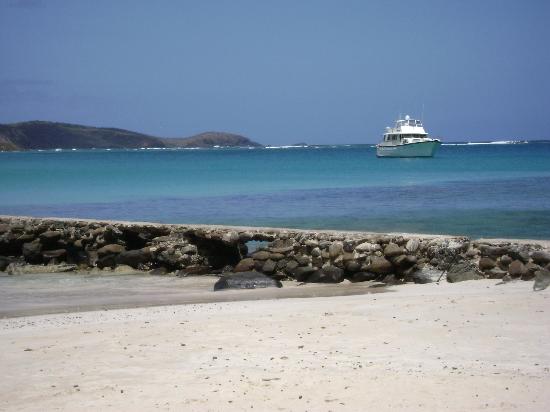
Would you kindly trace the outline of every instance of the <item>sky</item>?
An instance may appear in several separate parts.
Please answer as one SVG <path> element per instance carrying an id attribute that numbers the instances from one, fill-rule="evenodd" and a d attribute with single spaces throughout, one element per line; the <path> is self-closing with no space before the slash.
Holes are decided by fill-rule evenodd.
<path id="1" fill-rule="evenodd" d="M 264 144 L 291 144 L 299 142 L 326 144 L 378 142 L 385 127 L 391 125 L 400 113 L 423 119 L 429 134 L 451 141 L 550 138 L 550 1 L 542 0 L 429 0 L 409 1 L 387 0 L 354 1 L 220 0 L 173 1 L 109 0 L 0 0 L 0 123 L 41 120 L 123 128 L 163 137 L 183 137 L 206 131 L 225 131 L 241 134 Z"/>

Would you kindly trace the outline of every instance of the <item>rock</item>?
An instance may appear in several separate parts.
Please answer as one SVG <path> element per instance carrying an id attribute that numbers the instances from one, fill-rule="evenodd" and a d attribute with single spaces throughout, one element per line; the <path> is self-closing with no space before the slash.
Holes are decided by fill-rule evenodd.
<path id="1" fill-rule="evenodd" d="M 513 260 L 508 267 L 508 273 L 509 273 L 511 277 L 520 277 L 525 275 L 528 271 L 527 267 L 519 260 Z"/>
<path id="2" fill-rule="evenodd" d="M 541 265 L 545 265 L 549 263 L 550 263 L 550 252 L 544 251 L 536 251 L 531 254 L 531 257 L 536 264 Z"/>
<path id="3" fill-rule="evenodd" d="M 377 279 L 379 275 L 376 274 L 371 272 L 362 271 L 360 272 L 354 273 L 349 279 L 350 281 L 355 283 L 358 282 L 372 281 Z"/>
<path id="4" fill-rule="evenodd" d="M 451 266 L 447 273 L 447 282 L 453 283 L 470 280 L 474 280 L 483 279 L 483 276 L 480 276 L 476 271 L 475 266 L 467 262 L 463 262 Z"/>
<path id="5" fill-rule="evenodd" d="M 354 260 L 349 260 L 351 261 L 347 261 L 344 266 L 347 273 L 352 273 L 359 272 L 361 268 L 361 264 L 358 262 Z"/>
<path id="6" fill-rule="evenodd" d="M 474 248 L 469 248 L 465 253 L 466 257 L 471 258 L 473 258 L 477 256 L 480 252 L 479 250 Z"/>
<path id="7" fill-rule="evenodd" d="M 311 259 L 309 256 L 305 255 L 299 255 L 295 256 L 296 261 L 298 262 L 300 266 L 305 266 L 309 265 L 310 262 L 311 264 Z"/>
<path id="8" fill-rule="evenodd" d="M 42 245 L 46 248 L 50 247 L 55 246 L 57 242 L 61 239 L 62 235 L 62 232 L 58 231 L 46 231 L 39 235 L 39 238 Z"/>
<path id="9" fill-rule="evenodd" d="M 376 243 L 365 242 L 360 244 L 355 247 L 355 250 L 359 252 L 366 252 L 368 253 L 377 251 L 381 250 L 381 246 L 380 245 Z"/>
<path id="10" fill-rule="evenodd" d="M 507 253 L 507 248 L 503 247 L 496 246 L 480 245 L 480 250 L 482 255 L 484 256 L 493 257 L 495 258 L 503 255 Z"/>
<path id="11" fill-rule="evenodd" d="M 420 243 L 418 239 L 409 239 L 406 244 L 405 248 L 408 252 L 413 253 L 417 251 L 420 245 Z"/>
<path id="12" fill-rule="evenodd" d="M 118 254 L 124 251 L 125 251 L 125 247 L 121 245 L 117 244 L 109 244 L 104 246 L 97 250 L 98 255 L 100 258 L 107 255 L 113 255 Z"/>
<path id="13" fill-rule="evenodd" d="M 368 271 L 371 272 L 378 274 L 388 274 L 392 272 L 393 268 L 392 264 L 388 260 L 383 257 L 373 257 L 370 264 L 368 266 Z"/>
<path id="14" fill-rule="evenodd" d="M 42 256 L 45 261 L 49 261 L 51 259 L 57 259 L 64 258 L 67 254 L 67 250 L 65 249 L 58 249 L 54 250 L 42 251 Z"/>
<path id="15" fill-rule="evenodd" d="M 137 269 L 140 264 L 145 264 L 151 261 L 152 256 L 149 248 L 147 247 L 141 249 L 126 251 L 121 251 L 116 258 L 116 265 L 127 265 L 135 269 Z"/>
<path id="16" fill-rule="evenodd" d="M 180 249 L 180 252 L 183 254 L 194 255 L 198 253 L 198 249 L 196 245 L 192 244 L 189 244 Z"/>
<path id="17" fill-rule="evenodd" d="M 508 273 L 504 270 L 503 270 L 498 267 L 495 267 L 491 269 L 486 271 L 485 274 L 489 279 L 503 279 Z"/>
<path id="18" fill-rule="evenodd" d="M 512 263 L 513 259 L 509 256 L 507 255 L 503 255 L 499 260 L 499 268 L 500 266 L 503 270 L 507 270 L 508 266 Z"/>
<path id="19" fill-rule="evenodd" d="M 285 272 L 289 274 L 291 274 L 293 273 L 295 269 L 297 269 L 299 265 L 297 261 L 293 260 L 289 260 L 286 264 L 285 268 Z"/>
<path id="20" fill-rule="evenodd" d="M 110 225 L 108 225 L 105 229 L 103 233 L 103 237 L 106 242 L 109 243 L 115 243 L 122 238 L 123 234 L 121 230 L 114 226 Z"/>
<path id="21" fill-rule="evenodd" d="M 483 271 L 489 270 L 495 267 L 496 266 L 496 262 L 492 259 L 488 257 L 482 257 L 479 261 L 479 269 Z"/>
<path id="22" fill-rule="evenodd" d="M 528 251 L 522 248 L 516 247 L 510 247 L 512 248 L 508 248 L 508 252 L 507 253 L 511 258 L 515 260 L 519 260 L 524 263 L 524 264 L 529 262 L 530 257 Z"/>
<path id="23" fill-rule="evenodd" d="M 348 253 L 352 253 L 354 251 L 354 247 L 355 243 L 352 241 L 347 241 L 347 240 L 343 242 L 343 248 L 344 252 Z"/>
<path id="24" fill-rule="evenodd" d="M 338 283 L 344 281 L 344 271 L 341 269 L 331 265 L 327 265 L 319 270 L 317 270 L 310 275 L 307 280 L 308 282 L 321 283 Z"/>
<path id="25" fill-rule="evenodd" d="M 110 268 L 114 268 L 116 265 L 116 256 L 112 254 L 110 255 L 105 255 L 102 257 L 98 258 L 96 263 L 97 267 L 102 268 L 100 269 Z"/>
<path id="26" fill-rule="evenodd" d="M 304 244 L 308 247 L 311 248 L 317 248 L 319 244 L 320 243 L 316 240 L 312 239 L 307 239 Z"/>
<path id="27" fill-rule="evenodd" d="M 405 254 L 405 250 L 401 247 L 394 243 L 390 243 L 385 247 L 383 252 L 386 257 L 394 257 Z"/>
<path id="28" fill-rule="evenodd" d="M 248 271 L 250 272 L 243 272 L 230 275 L 224 275 L 214 284 L 214 291 L 217 291 L 225 289 L 251 289 L 271 287 L 282 287 L 282 283 L 258 272 Z"/>
<path id="29" fill-rule="evenodd" d="M 396 267 L 398 271 L 402 272 L 412 267 L 416 264 L 417 260 L 416 256 L 412 255 L 400 255 L 392 259 L 392 264 Z"/>
<path id="30" fill-rule="evenodd" d="M 538 291 L 546 289 L 550 284 L 550 271 L 543 269 L 536 271 L 535 273 L 535 280 L 533 286 L 533 290 Z"/>
<path id="31" fill-rule="evenodd" d="M 212 272 L 210 266 L 198 264 L 194 264 L 196 265 L 191 265 L 184 268 L 180 271 L 188 275 L 203 275 L 208 274 Z"/>
<path id="32" fill-rule="evenodd" d="M 414 283 L 421 284 L 431 283 L 446 280 L 446 276 L 445 276 L 443 271 L 434 268 L 428 267 L 424 267 L 417 270 L 412 273 L 409 277 Z"/>
<path id="33" fill-rule="evenodd" d="M 310 266 L 307 266 L 303 267 L 299 267 L 295 269 L 293 275 L 296 280 L 300 282 L 303 282 L 307 280 L 309 276 L 317 270 L 316 268 Z"/>
<path id="34" fill-rule="evenodd" d="M 343 243 L 339 241 L 338 241 L 331 243 L 328 249 L 330 259 L 334 259 L 343 254 L 344 250 L 343 249 Z"/>
<path id="35" fill-rule="evenodd" d="M 278 253 L 270 253 L 269 258 L 270 259 L 276 261 L 278 261 L 284 259 L 284 254 Z"/>
<path id="36" fill-rule="evenodd" d="M 266 251 L 260 251 L 253 253 L 251 256 L 253 259 L 258 260 L 264 261 L 269 259 L 270 257 L 270 252 Z"/>
<path id="37" fill-rule="evenodd" d="M 269 274 L 271 274 L 275 272 L 276 268 L 276 262 L 270 259 L 266 260 L 262 267 L 262 272 Z"/>
<path id="38" fill-rule="evenodd" d="M 254 259 L 250 258 L 247 258 L 243 259 L 235 266 L 234 271 L 235 272 L 246 272 L 251 271 L 254 267 Z"/>
<path id="39" fill-rule="evenodd" d="M 41 252 L 42 250 L 42 244 L 36 241 L 31 242 L 22 244 L 22 253 L 25 261 L 29 263 L 34 264 L 42 263 L 43 260 Z"/>

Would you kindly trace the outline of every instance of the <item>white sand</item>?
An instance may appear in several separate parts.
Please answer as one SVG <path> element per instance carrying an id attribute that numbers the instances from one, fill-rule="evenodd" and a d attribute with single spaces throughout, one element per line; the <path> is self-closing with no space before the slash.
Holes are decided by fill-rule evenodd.
<path id="1" fill-rule="evenodd" d="M 153 307 L 39 316 L 0 320 L 0 409 L 5 410 L 210 410 L 307 410 L 311 411 L 346 410 L 429 410 L 433 411 L 508 410 L 550 410 L 550 291 L 532 292 L 532 282 L 520 282 L 497 286 L 495 281 L 483 280 L 455 284 L 407 285 L 391 288 L 396 292 L 354 296 L 290 299 Z"/>

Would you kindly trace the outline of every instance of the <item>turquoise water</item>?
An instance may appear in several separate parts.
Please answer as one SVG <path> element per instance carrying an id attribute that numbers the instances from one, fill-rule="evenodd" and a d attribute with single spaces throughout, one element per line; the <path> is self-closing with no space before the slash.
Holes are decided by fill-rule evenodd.
<path id="1" fill-rule="evenodd" d="M 0 214 L 159 221 L 175 223 L 198 223 L 385 231 L 462 234 L 472 236 L 533 238 L 550 239 L 550 143 L 532 143 L 527 144 L 459 145 L 442 146 L 436 157 L 427 159 L 377 159 L 374 148 L 366 145 L 298 148 L 183 150 L 103 150 L 0 153 Z"/>

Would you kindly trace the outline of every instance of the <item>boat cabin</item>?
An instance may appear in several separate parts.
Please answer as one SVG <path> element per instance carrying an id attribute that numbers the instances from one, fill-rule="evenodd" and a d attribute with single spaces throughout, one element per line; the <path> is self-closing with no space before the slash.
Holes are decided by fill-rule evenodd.
<path id="1" fill-rule="evenodd" d="M 394 128 L 387 127 L 386 132 L 383 137 L 383 142 L 402 143 L 412 143 L 421 141 L 428 136 L 424 129 L 421 120 L 411 119 L 408 115 L 403 119 L 397 120 Z"/>

